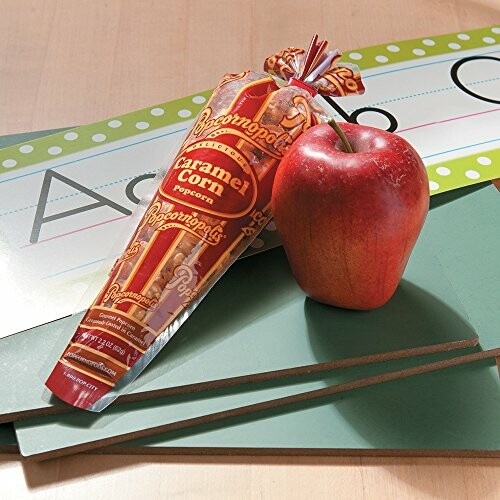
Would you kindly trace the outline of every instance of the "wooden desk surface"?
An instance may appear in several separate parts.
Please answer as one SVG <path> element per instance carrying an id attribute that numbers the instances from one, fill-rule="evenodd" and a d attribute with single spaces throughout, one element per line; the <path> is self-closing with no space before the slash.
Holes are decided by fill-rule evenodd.
<path id="1" fill-rule="evenodd" d="M 344 50 L 395 40 L 476 28 L 500 22 L 499 0 L 346 0 L 306 2 L 298 0 L 250 0 L 243 2 L 231 0 L 0 0 L 0 135 L 87 123 L 207 89 L 214 85 L 223 73 L 261 67 L 264 56 L 290 45 L 304 46 L 314 31 Z M 37 464 L 25 464 L 5 456 L 0 459 L 0 498 L 23 498 L 30 493 L 38 498 L 164 498 L 172 496 L 194 498 L 420 498 L 500 498 L 500 459 L 338 458 L 263 458 L 90 456 L 84 455 Z"/>

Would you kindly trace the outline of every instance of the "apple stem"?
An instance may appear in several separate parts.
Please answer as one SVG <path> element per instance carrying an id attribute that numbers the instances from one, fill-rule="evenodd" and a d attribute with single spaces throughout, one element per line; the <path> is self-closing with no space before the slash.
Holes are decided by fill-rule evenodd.
<path id="1" fill-rule="evenodd" d="M 337 122 L 332 118 L 328 121 L 328 123 L 336 132 L 339 136 L 342 142 L 345 149 L 348 153 L 352 153 L 354 152 L 347 138 L 342 130 L 339 126 Z"/>

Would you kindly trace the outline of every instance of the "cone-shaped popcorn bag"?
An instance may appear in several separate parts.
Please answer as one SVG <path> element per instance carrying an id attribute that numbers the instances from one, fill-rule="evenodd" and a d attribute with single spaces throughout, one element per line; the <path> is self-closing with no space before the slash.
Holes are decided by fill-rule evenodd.
<path id="1" fill-rule="evenodd" d="M 324 112 L 313 99 L 318 90 L 329 95 L 343 95 L 363 92 L 357 67 L 337 65 L 338 50 L 325 55 L 326 43 L 318 44 L 314 39 L 309 51 L 289 49 L 266 60 L 265 67 L 268 73 L 247 72 L 226 75 L 219 84 L 182 145 L 121 257 L 115 263 L 104 286 L 85 315 L 46 382 L 46 386 L 61 399 L 74 406 L 93 411 L 101 411 L 126 389 L 186 320 L 215 283 L 247 247 L 271 218 L 270 203 L 273 180 L 280 160 L 294 140 L 306 129 L 327 118 Z M 288 84 L 280 89 L 268 72 L 284 79 Z"/>

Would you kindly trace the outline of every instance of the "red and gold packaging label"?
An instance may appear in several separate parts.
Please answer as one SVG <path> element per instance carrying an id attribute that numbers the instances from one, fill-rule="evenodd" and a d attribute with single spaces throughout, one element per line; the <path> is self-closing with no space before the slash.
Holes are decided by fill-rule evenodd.
<path id="1" fill-rule="evenodd" d="M 316 119 L 311 110 L 311 97 L 306 91 L 293 87 L 279 89 L 272 78 L 256 73 L 247 72 L 237 75 L 226 75 L 196 122 L 143 217 L 126 249 L 111 271 L 107 282 L 85 315 L 46 383 L 47 387 L 60 398 L 74 406 L 89 408 L 113 387 L 120 378 L 130 369 L 180 313 L 198 303 L 212 286 L 269 220 L 271 192 L 276 168 L 283 154 L 301 132 L 315 123 Z"/>

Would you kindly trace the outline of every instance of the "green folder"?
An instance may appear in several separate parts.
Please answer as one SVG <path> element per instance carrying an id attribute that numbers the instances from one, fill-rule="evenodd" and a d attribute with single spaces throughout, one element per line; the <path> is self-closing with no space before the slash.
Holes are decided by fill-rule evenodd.
<path id="1" fill-rule="evenodd" d="M 169 347 L 174 355 L 168 378 L 179 368 L 203 369 L 205 374 L 226 364 L 237 364 L 241 374 L 251 351 L 258 354 L 253 366 L 275 354 L 272 366 L 277 369 L 275 360 L 291 354 L 304 357 L 306 353 L 318 362 L 374 352 L 384 352 L 407 334 L 412 336 L 413 344 L 430 333 L 433 339 L 447 331 L 450 335 L 477 331 L 483 348 L 498 347 L 498 291 L 498 270 L 495 263 L 499 241 L 498 226 L 498 191 L 491 184 L 458 192 L 435 201 L 421 238 L 412 255 L 404 281 L 387 307 L 367 313 L 355 313 L 326 307 L 305 298 L 295 287 L 280 249 L 239 261 L 203 304 L 210 310 L 197 332 L 181 331 L 166 349 L 156 367 L 168 367 Z M 236 448 L 279 449 L 288 448 L 336 450 L 343 449 L 404 449 L 410 454 L 422 449 L 441 450 L 488 450 L 492 454 L 499 446 L 500 395 L 496 368 L 485 362 L 389 383 L 331 398 L 326 402 L 275 414 L 269 412 L 199 430 L 195 428 L 141 442 L 164 449 L 181 447 L 197 447 L 227 449 Z M 409 366 L 453 355 L 449 353 L 352 368 L 313 379 L 292 380 L 289 384 L 254 385 L 211 393 L 181 396 L 114 407 L 97 416 L 83 412 L 15 422 L 16 431 L 23 455 L 40 457 L 92 448 L 120 436 L 124 438 L 150 428 L 252 403 Z M 240 270 L 242 279 L 246 275 L 251 303 L 248 309 L 231 280 Z M 262 424 L 273 421 L 270 429 L 281 426 L 294 431 L 280 433 L 266 445 Z M 266 328 L 267 346 L 274 344 L 274 349 L 255 350 L 254 335 Z M 216 303 L 225 297 L 224 314 L 213 314 Z M 472 258 L 477 252 L 477 245 L 468 245 L 469 241 L 481 242 L 482 259 Z M 293 344 L 302 330 L 308 335 L 302 344 Z M 375 420 L 372 436 L 364 414 Z M 320 427 L 335 429 L 321 440 Z M 262 274 L 252 272 L 253 263 L 263 269 Z M 247 332 L 238 330 L 242 322 L 248 322 Z M 354 318 L 363 318 L 365 331 Z M 196 323 L 196 313 L 187 324 Z M 220 437 L 228 428 L 227 439 Z M 338 331 L 331 326 L 343 324 Z M 306 424 L 310 419 L 314 432 Z M 363 423 L 363 433 L 356 428 Z M 464 271 L 464 262 L 471 263 Z"/>

